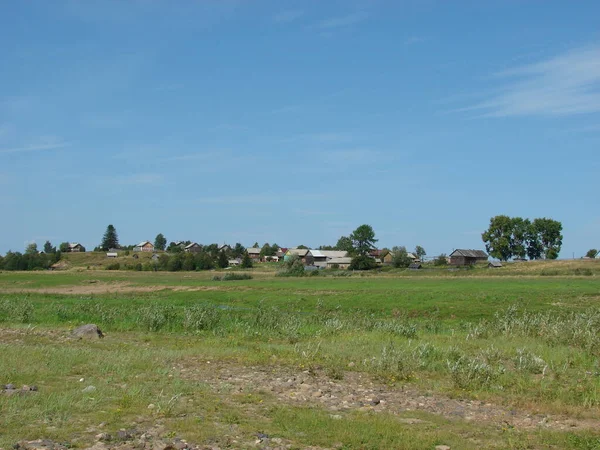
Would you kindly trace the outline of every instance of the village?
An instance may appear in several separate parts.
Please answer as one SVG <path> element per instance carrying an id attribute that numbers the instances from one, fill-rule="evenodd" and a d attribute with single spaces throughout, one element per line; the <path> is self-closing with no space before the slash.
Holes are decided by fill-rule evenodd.
<path id="1" fill-rule="evenodd" d="M 255 246 L 243 249 L 238 243 L 235 248 L 227 244 L 204 246 L 196 242 L 184 241 L 173 242 L 166 250 L 158 249 L 151 241 L 145 240 L 132 247 L 131 251 L 135 254 L 139 252 L 152 253 L 152 259 L 157 260 L 162 253 L 188 253 L 193 254 L 216 249 L 217 253 L 222 252 L 228 256 L 228 267 L 236 267 L 242 265 L 242 256 L 239 249 L 246 253 L 253 263 L 273 263 L 298 259 L 304 264 L 305 270 L 334 269 L 348 269 L 353 261 L 351 252 L 344 250 L 330 250 L 299 247 L 292 248 L 278 247 L 271 252 L 267 251 L 262 247 Z M 444 255 L 428 258 L 432 261 L 441 257 L 446 259 L 447 264 L 458 267 L 484 263 L 488 262 L 489 255 L 484 250 L 464 249 L 455 249 L 448 256 Z M 391 266 L 394 261 L 394 250 L 384 249 L 371 249 L 367 255 L 378 265 L 385 266 Z M 408 268 L 415 270 L 421 269 L 425 259 L 424 255 L 418 255 L 413 252 L 406 252 L 405 256 L 410 260 Z M 116 259 L 124 252 L 130 251 L 117 248 L 110 248 L 106 253 L 107 258 Z M 68 252 L 81 252 L 86 250 L 80 243 L 69 243 Z M 500 261 L 490 261 L 487 265 L 491 268 L 503 267 Z"/>

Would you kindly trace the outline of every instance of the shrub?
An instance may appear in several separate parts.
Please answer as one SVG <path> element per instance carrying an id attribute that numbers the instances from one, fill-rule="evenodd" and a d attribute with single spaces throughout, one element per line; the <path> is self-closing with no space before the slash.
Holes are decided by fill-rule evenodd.
<path id="1" fill-rule="evenodd" d="M 116 263 L 112 263 L 108 265 L 107 264 L 106 270 L 120 270 L 121 267 L 119 262 L 114 262 Z"/>
<path id="2" fill-rule="evenodd" d="M 438 257 L 434 259 L 434 265 L 437 266 L 444 266 L 448 264 L 448 260 L 446 254 L 441 253 Z"/>
<path id="3" fill-rule="evenodd" d="M 362 256 L 357 256 L 352 259 L 348 269 L 353 270 L 371 270 L 377 268 L 377 264 L 375 260 L 371 257 L 364 255 L 360 255 Z"/>
<path id="4" fill-rule="evenodd" d="M 455 386 L 461 389 L 470 389 L 488 387 L 495 381 L 503 371 L 502 369 L 495 369 L 488 363 L 479 359 L 469 359 L 464 356 L 455 361 L 447 361 L 447 366 Z"/>
<path id="5" fill-rule="evenodd" d="M 241 273 L 243 274 L 237 273 L 228 273 L 222 276 L 217 275 L 213 276 L 212 280 L 215 281 L 227 281 L 248 280 L 253 279 L 253 277 L 249 274 Z"/>
<path id="6" fill-rule="evenodd" d="M 220 312 L 217 308 L 210 306 L 203 306 L 197 305 L 184 309 L 184 316 L 183 325 L 184 329 L 194 331 L 214 329 L 220 320 Z"/>

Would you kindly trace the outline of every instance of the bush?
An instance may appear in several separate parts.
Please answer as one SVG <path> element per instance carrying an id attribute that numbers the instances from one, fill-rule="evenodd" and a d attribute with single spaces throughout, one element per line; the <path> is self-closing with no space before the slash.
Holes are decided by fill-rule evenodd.
<path id="1" fill-rule="evenodd" d="M 444 266 L 448 264 L 448 260 L 446 254 L 441 253 L 434 261 L 434 265 L 437 266 Z"/>
<path id="2" fill-rule="evenodd" d="M 377 268 L 377 264 L 375 260 L 369 256 L 363 255 L 361 256 L 357 256 L 353 258 L 349 267 L 350 270 L 371 270 Z"/>
<path id="3" fill-rule="evenodd" d="M 253 279 L 253 278 L 250 274 L 228 273 L 222 276 L 216 275 L 211 279 L 214 281 L 227 281 L 248 280 Z"/>
<path id="4" fill-rule="evenodd" d="M 107 265 L 106 270 L 120 270 L 121 266 L 120 267 L 120 263 L 116 262 L 114 263 L 110 263 L 112 264 Z"/>
<path id="5" fill-rule="evenodd" d="M 220 320 L 220 312 L 217 308 L 210 306 L 203 306 L 198 305 L 184 309 L 184 318 L 183 325 L 184 329 L 191 331 L 197 331 L 201 330 L 214 329 Z"/>

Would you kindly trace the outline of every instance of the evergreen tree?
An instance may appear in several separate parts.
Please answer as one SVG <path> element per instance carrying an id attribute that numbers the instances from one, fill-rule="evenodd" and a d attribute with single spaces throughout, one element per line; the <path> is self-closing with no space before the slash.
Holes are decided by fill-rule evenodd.
<path id="1" fill-rule="evenodd" d="M 229 265 L 227 256 L 225 252 L 223 251 L 222 250 L 219 254 L 217 262 L 219 268 L 225 268 Z"/>
<path id="2" fill-rule="evenodd" d="M 44 245 L 43 250 L 46 254 L 56 253 L 56 248 L 52 246 L 51 242 L 47 240 Z"/>
<path id="3" fill-rule="evenodd" d="M 241 267 L 244 268 L 252 268 L 253 266 L 253 262 L 251 258 L 249 256 L 248 252 L 245 252 L 242 259 L 241 263 Z"/>
<path id="4" fill-rule="evenodd" d="M 112 248 L 119 248 L 118 236 L 115 228 L 111 223 L 107 228 L 102 239 L 101 245 L 102 251 L 107 251 Z"/>

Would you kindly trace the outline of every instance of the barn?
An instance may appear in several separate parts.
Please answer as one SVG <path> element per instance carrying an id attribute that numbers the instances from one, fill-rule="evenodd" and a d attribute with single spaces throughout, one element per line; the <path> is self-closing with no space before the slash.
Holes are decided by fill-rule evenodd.
<path id="1" fill-rule="evenodd" d="M 482 262 L 487 262 L 488 256 L 486 252 L 481 250 L 465 249 L 455 249 L 449 256 L 450 261 L 449 262 L 450 265 L 461 266 L 473 265 Z"/>

